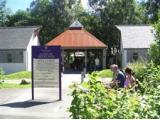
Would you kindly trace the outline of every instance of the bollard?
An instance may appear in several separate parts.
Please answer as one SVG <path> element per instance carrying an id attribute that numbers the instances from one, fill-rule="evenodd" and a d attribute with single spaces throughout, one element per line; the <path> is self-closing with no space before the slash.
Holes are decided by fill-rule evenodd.
<path id="1" fill-rule="evenodd" d="M 83 83 L 85 77 L 86 71 L 86 67 L 85 69 L 84 67 L 83 72 L 81 72 L 81 83 Z"/>
<path id="2" fill-rule="evenodd" d="M 83 83 L 84 77 L 83 78 L 84 74 L 83 71 L 82 73 L 81 71 L 81 83 Z"/>

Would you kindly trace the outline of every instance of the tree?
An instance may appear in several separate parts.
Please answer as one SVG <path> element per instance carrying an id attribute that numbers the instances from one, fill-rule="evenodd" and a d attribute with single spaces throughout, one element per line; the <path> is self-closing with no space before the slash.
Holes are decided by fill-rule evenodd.
<path id="1" fill-rule="evenodd" d="M 36 0 L 31 3 L 30 12 L 31 12 L 31 16 L 35 18 L 36 22 L 37 25 L 41 25 L 42 27 L 40 34 L 40 40 L 41 44 L 44 44 L 51 40 L 51 39 L 55 37 L 66 29 L 70 24 L 72 20 L 71 10 L 72 6 L 73 3 L 74 5 L 74 1 L 72 0 L 51 0 L 53 1 L 47 0 Z"/>
<path id="2" fill-rule="evenodd" d="M 160 65 L 160 13 L 159 16 L 159 20 L 158 21 L 154 26 L 156 34 L 155 35 L 156 38 L 154 42 L 151 46 L 150 51 L 149 49 L 150 58 L 156 65 Z"/>
<path id="3" fill-rule="evenodd" d="M 144 7 L 144 8 L 146 11 L 146 13 L 150 22 L 153 23 L 157 21 L 158 21 L 158 12 L 160 8 L 160 1 L 158 0 L 146 0 L 148 1 L 143 1 L 143 3 L 142 3 Z"/>
<path id="4" fill-rule="evenodd" d="M 136 9 L 137 4 L 135 0 L 89 0 L 89 3 L 90 5 L 96 13 L 100 14 L 101 17 L 103 21 L 109 24 L 114 24 L 112 25 L 119 24 L 136 24 L 140 22 L 138 21 L 136 21 L 137 12 L 139 12 Z"/>
<path id="5" fill-rule="evenodd" d="M 140 19 L 138 19 L 137 9 L 136 8 L 136 4 L 135 0 L 89 0 L 89 4 L 93 10 L 94 13 L 98 19 L 99 22 L 98 23 L 99 25 L 97 26 L 99 31 L 98 34 L 95 31 L 94 35 L 98 36 L 98 38 L 108 45 L 109 55 L 113 50 L 113 52 L 118 52 L 120 48 L 120 35 L 119 31 L 115 26 L 115 25 L 122 24 L 134 24 L 141 23 Z M 112 53 L 114 54 L 116 53 Z"/>
<path id="6" fill-rule="evenodd" d="M 8 19 L 5 24 L 9 27 L 10 26 L 31 26 L 36 25 L 36 21 L 35 20 L 30 14 L 28 11 L 24 11 L 20 10 L 18 11 L 14 14 L 12 15 L 8 15 L 7 18 Z"/>
<path id="7" fill-rule="evenodd" d="M 6 10 L 5 6 L 6 4 L 6 0 L 0 0 L 0 26 L 5 26 L 6 14 Z"/>

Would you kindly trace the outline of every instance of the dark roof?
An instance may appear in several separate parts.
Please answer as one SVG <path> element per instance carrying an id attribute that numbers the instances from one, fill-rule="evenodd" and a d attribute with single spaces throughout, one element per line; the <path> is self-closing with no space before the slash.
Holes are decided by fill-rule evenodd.
<path id="1" fill-rule="evenodd" d="M 153 42 L 155 38 L 154 35 L 154 30 L 152 26 L 146 25 L 117 25 L 117 28 L 121 31 L 122 47 L 126 49 L 131 48 L 150 48 L 151 43 Z"/>
<path id="2" fill-rule="evenodd" d="M 26 49 L 33 33 L 34 33 L 34 31 L 39 29 L 39 27 L 35 26 L 29 26 L 25 27 L 0 27 L 0 49 Z"/>

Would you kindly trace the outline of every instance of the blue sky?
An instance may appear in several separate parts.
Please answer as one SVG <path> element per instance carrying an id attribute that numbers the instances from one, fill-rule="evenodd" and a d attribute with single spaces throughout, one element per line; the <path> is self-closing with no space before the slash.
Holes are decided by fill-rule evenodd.
<path id="1" fill-rule="evenodd" d="M 11 12 L 15 12 L 19 9 L 24 10 L 26 10 L 26 8 L 29 8 L 30 4 L 33 0 L 7 0 L 6 7 L 7 8 L 9 8 L 13 11 Z"/>

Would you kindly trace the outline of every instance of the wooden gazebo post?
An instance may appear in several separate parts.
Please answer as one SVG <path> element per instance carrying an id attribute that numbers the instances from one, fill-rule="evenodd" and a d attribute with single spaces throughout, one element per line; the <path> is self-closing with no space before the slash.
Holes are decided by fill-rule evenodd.
<path id="1" fill-rule="evenodd" d="M 87 50 L 86 48 L 84 54 L 85 52 L 85 68 L 87 71 Z"/>
<path id="2" fill-rule="evenodd" d="M 103 66 L 102 66 L 104 70 L 106 67 L 106 48 L 104 48 L 103 51 L 103 59 L 102 57 L 103 61 L 103 64 L 102 62 Z"/>

